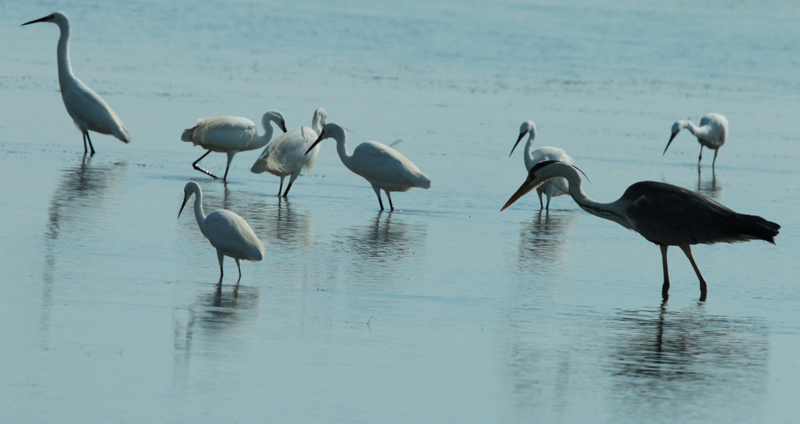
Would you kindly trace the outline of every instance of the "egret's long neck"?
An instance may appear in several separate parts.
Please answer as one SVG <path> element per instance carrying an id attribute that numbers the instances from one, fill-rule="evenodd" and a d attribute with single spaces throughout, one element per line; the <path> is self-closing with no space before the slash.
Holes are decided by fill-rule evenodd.
<path id="1" fill-rule="evenodd" d="M 202 203 L 202 196 L 201 192 L 195 192 L 194 211 L 195 215 L 198 225 L 203 233 L 205 234 L 205 220 L 206 216 L 204 213 Z"/>
<path id="2" fill-rule="evenodd" d="M 319 135 L 322 131 L 323 124 L 322 124 L 320 119 L 318 115 L 315 114 L 314 118 L 313 116 L 312 124 L 311 128 Z"/>
<path id="3" fill-rule="evenodd" d="M 74 78 L 69 57 L 69 48 L 70 28 L 69 24 L 65 23 L 63 24 L 59 23 L 60 33 L 57 49 L 57 58 L 59 82 L 63 93 L 65 84 Z"/>
<path id="4" fill-rule="evenodd" d="M 273 134 L 273 129 L 272 125 L 268 122 L 262 124 L 264 128 L 264 134 L 260 136 L 256 135 L 246 150 L 252 150 L 261 148 L 267 145 L 270 141 Z"/>
<path id="5" fill-rule="evenodd" d="M 592 199 L 586 195 L 582 188 L 582 180 L 576 169 L 566 164 L 563 169 L 563 175 L 567 180 L 569 184 L 569 193 L 575 202 L 585 211 L 596 216 L 613 221 L 627 228 L 630 228 L 628 221 L 624 216 L 624 211 L 619 201 L 608 203 L 599 202 Z"/>
<path id="6" fill-rule="evenodd" d="M 524 161 L 527 169 L 530 170 L 535 164 L 533 157 L 532 148 L 534 141 L 535 136 L 532 132 L 528 139 L 524 151 Z"/>
<path id="7" fill-rule="evenodd" d="M 349 168 L 352 155 L 348 152 L 346 144 L 346 136 L 342 135 L 343 136 L 335 138 L 337 145 L 337 151 L 342 162 Z"/>
<path id="8" fill-rule="evenodd" d="M 702 138 L 709 135 L 710 126 L 696 126 L 693 122 L 689 121 L 685 121 L 683 126 L 687 129 L 694 135 L 699 138 Z"/>

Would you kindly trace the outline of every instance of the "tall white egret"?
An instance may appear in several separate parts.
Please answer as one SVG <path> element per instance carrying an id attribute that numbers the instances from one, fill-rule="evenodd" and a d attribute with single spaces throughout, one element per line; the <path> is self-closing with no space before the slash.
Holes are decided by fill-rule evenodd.
<path id="1" fill-rule="evenodd" d="M 757 216 L 740 214 L 708 198 L 683 188 L 664 183 L 647 181 L 632 184 L 618 200 L 610 203 L 601 203 L 590 198 L 582 191 L 582 180 L 575 166 L 555 161 L 546 161 L 537 164 L 530 170 L 527 179 L 500 211 L 505 210 L 518 199 L 549 179 L 560 177 L 567 178 L 569 185 L 569 194 L 580 207 L 591 214 L 610 220 L 636 232 L 661 248 L 664 282 L 662 288 L 662 298 L 667 301 L 670 286 L 667 263 L 667 246 L 677 246 L 681 248 L 689 260 L 699 280 L 701 296 L 700 301 L 706 301 L 707 285 L 691 253 L 691 245 L 700 243 L 709 244 L 720 242 L 730 243 L 758 239 L 774 243 L 774 237 L 779 234 L 780 225 Z"/>
<path id="2" fill-rule="evenodd" d="M 430 189 L 432 181 L 409 160 L 396 150 L 391 147 L 372 141 L 367 141 L 357 146 L 352 155 L 348 151 L 346 145 L 346 134 L 344 128 L 334 122 L 325 125 L 319 136 L 306 153 L 311 152 L 316 145 L 326 138 L 333 138 L 337 143 L 337 150 L 340 158 L 347 168 L 366 179 L 372 186 L 378 198 L 381 210 L 384 210 L 380 193 L 381 188 L 385 192 L 390 204 L 390 210 L 394 210 L 390 194 L 391 191 L 404 192 L 413 187 Z M 396 145 L 399 141 L 395 141 L 392 145 Z"/>
<path id="3" fill-rule="evenodd" d="M 527 133 L 529 136 L 524 151 L 524 160 L 525 166 L 528 171 L 537 163 L 547 160 L 553 160 L 573 164 L 573 159 L 565 153 L 563 149 L 547 146 L 532 150 L 532 146 L 536 135 L 536 127 L 533 121 L 527 120 L 522 123 L 519 136 L 509 155 L 509 158 L 522 139 Z M 540 209 L 545 209 L 542 199 L 542 194 L 546 194 L 547 198 L 547 202 L 546 209 L 549 210 L 550 198 L 568 194 L 568 184 L 566 179 L 562 178 L 555 178 L 548 181 L 536 188 L 537 194 L 540 201 Z"/>
<path id="4" fill-rule="evenodd" d="M 674 123 L 672 127 L 672 133 L 667 145 L 662 155 L 663 156 L 666 152 L 669 146 L 680 130 L 686 128 L 696 137 L 701 146 L 698 162 L 699 167 L 702 159 L 702 148 L 706 147 L 714 150 L 714 158 L 712 162 L 713 169 L 719 150 L 726 141 L 728 132 L 728 121 L 724 116 L 714 113 L 710 113 L 702 117 L 700 121 L 700 126 L 695 126 L 690 120 L 679 120 Z"/>
<path id="5" fill-rule="evenodd" d="M 290 176 L 290 181 L 282 197 L 286 198 L 293 183 L 299 176 L 303 170 L 309 172 L 313 166 L 319 151 L 318 145 L 308 155 L 304 154 L 317 138 L 323 127 L 327 116 L 325 109 L 319 107 L 314 113 L 311 127 L 301 127 L 285 133 L 267 145 L 267 146 L 251 168 L 252 173 L 262 173 L 266 171 L 281 178 L 278 195 L 280 197 L 285 176 Z"/>
<path id="6" fill-rule="evenodd" d="M 200 119 L 196 125 L 187 129 L 182 133 L 181 140 L 200 146 L 208 151 L 192 163 L 193 168 L 216 179 L 220 178 L 197 165 L 200 161 L 212 152 L 223 152 L 227 154 L 227 163 L 225 173 L 222 179 L 226 183 L 227 174 L 232 160 L 235 154 L 241 151 L 255 150 L 265 146 L 271 140 L 273 129 L 270 123 L 274 122 L 282 131 L 286 132 L 284 117 L 279 111 L 269 111 L 262 116 L 261 122 L 265 133 L 259 137 L 255 124 L 248 118 L 227 116 Z"/>
<path id="7" fill-rule="evenodd" d="M 58 25 L 60 33 L 57 50 L 58 78 L 63 101 L 68 113 L 82 134 L 85 152 L 87 153 L 87 140 L 91 155 L 95 154 L 88 130 L 108 135 L 112 135 L 127 144 L 132 140 L 128 131 L 120 119 L 103 99 L 76 77 L 73 73 L 69 57 L 70 19 L 65 13 L 58 11 L 45 17 L 22 24 L 22 26 L 40 22 L 48 22 Z"/>
<path id="8" fill-rule="evenodd" d="M 216 249 L 220 268 L 220 284 L 223 277 L 223 260 L 225 255 L 234 258 L 239 272 L 239 281 L 241 277 L 240 260 L 262 261 L 264 254 L 264 247 L 262 243 L 245 220 L 236 213 L 223 209 L 215 211 L 207 216 L 204 213 L 202 203 L 203 198 L 200 186 L 192 180 L 184 187 L 184 199 L 178 217 L 191 196 L 195 194 L 194 211 L 199 228 L 203 234 Z"/>

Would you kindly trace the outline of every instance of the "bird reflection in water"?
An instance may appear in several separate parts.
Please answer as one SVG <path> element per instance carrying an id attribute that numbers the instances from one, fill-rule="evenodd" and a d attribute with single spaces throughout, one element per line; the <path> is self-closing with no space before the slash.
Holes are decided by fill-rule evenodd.
<path id="1" fill-rule="evenodd" d="M 266 217 L 259 220 L 259 224 L 265 224 L 267 228 L 258 234 L 264 234 L 271 244 L 296 248 L 311 248 L 314 244 L 311 215 L 308 210 L 299 209 L 292 206 L 291 201 L 287 198 L 279 198 L 278 203 L 276 204 L 267 205 L 262 209 L 261 214 L 266 213 Z"/>
<path id="2" fill-rule="evenodd" d="M 671 416 L 675 422 L 687 421 L 691 417 L 702 416 L 704 410 L 712 405 L 715 411 L 725 409 L 736 422 L 758 422 L 756 413 L 766 396 L 769 344 L 769 333 L 767 325 L 754 318 L 732 318 L 708 315 L 702 303 L 681 311 L 668 311 L 665 302 L 660 309 L 620 312 L 611 324 L 617 334 L 612 337 L 609 358 L 610 368 L 618 399 L 625 405 L 619 412 L 629 418 L 632 407 L 649 416 Z"/>
<path id="3" fill-rule="evenodd" d="M 380 263 L 396 261 L 414 255 L 418 249 L 425 245 L 425 241 L 427 237 L 427 226 L 410 224 L 395 214 L 386 212 L 378 212 L 375 218 L 369 225 L 350 228 L 344 238 L 345 247 L 367 260 Z"/>
<path id="4" fill-rule="evenodd" d="M 702 177 L 702 169 L 698 168 L 697 192 L 703 195 L 711 198 L 718 201 L 721 200 L 722 189 L 722 185 L 718 183 L 715 173 L 715 171 L 712 167 L 711 173 L 711 177 L 704 181 Z"/>
<path id="5" fill-rule="evenodd" d="M 578 211 L 568 210 L 553 211 L 543 210 L 535 211 L 532 219 L 522 222 L 521 226 L 518 259 L 518 265 L 521 271 L 542 273 L 552 276 L 558 273 L 564 263 L 566 249 L 568 245 L 568 239 L 572 234 Z"/>
<path id="6" fill-rule="evenodd" d="M 128 163 L 108 163 L 100 165 L 92 165 L 92 156 L 83 156 L 79 164 L 70 166 L 62 170 L 58 185 L 53 194 L 48 211 L 48 223 L 44 234 L 45 252 L 43 271 L 43 291 L 41 328 L 44 334 L 49 331 L 53 284 L 56 278 L 58 259 L 62 253 L 67 255 L 84 251 L 76 247 L 82 247 L 87 239 L 91 239 L 94 234 L 105 230 L 100 223 L 109 219 L 103 213 L 103 203 L 125 178 Z M 64 261 L 72 266 L 81 266 L 81 264 L 70 261 Z"/>

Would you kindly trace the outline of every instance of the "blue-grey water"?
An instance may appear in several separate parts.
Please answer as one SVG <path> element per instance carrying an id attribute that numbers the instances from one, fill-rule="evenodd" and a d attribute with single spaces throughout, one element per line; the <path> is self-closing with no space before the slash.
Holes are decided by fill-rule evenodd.
<path id="1" fill-rule="evenodd" d="M 164 2 L 144 1 L 0 1 L 0 211 L 0 265 L 0 421 L 11 423 L 196 423 L 201 422 L 394 423 L 577 423 L 792 423 L 800 413 L 800 285 L 798 279 L 800 180 L 800 5 L 793 1 L 529 2 L 507 1 Z M 662 305 L 659 249 L 631 231 L 583 212 L 566 196 L 554 198 L 549 212 L 542 211 L 533 192 L 502 213 L 498 211 L 526 177 L 520 151 L 507 156 L 526 118 L 538 124 L 536 144 L 563 147 L 592 181 L 584 188 L 595 200 L 615 201 L 631 182 L 655 179 L 695 190 L 741 212 L 763 216 L 782 225 L 776 246 L 761 242 L 694 247 L 695 258 L 709 283 L 708 301 L 700 304 L 697 279 L 682 252 L 670 248 L 671 299 Z M 248 171 L 259 152 L 241 152 L 234 159 L 226 186 L 190 168 L 203 151 L 179 140 L 181 131 L 203 116 L 237 115 L 257 121 L 267 109 L 283 111 L 290 129 L 308 124 L 317 106 L 350 130 L 350 148 L 366 140 L 393 142 L 433 180 L 433 188 L 394 195 L 395 213 L 381 212 L 370 186 L 341 165 L 332 141 L 325 141 L 313 172 L 295 182 L 288 200 L 277 199 L 278 177 Z M 125 122 L 133 138 L 131 145 L 94 133 L 95 157 L 84 159 L 80 135 L 65 112 L 58 90 L 55 57 L 58 28 L 47 24 L 19 25 L 61 9 L 73 19 L 71 58 L 76 75 L 98 92 Z M 197 180 L 204 190 L 206 212 L 223 207 L 244 216 L 267 247 L 264 261 L 242 263 L 242 282 L 235 286 L 236 266 L 228 257 L 224 284 L 219 287 L 216 254 L 200 232 L 191 213 L 177 217 L 186 181 Z M 698 119 L 710 111 L 728 116 L 731 132 L 712 172 L 709 150 L 698 173 L 696 139 L 683 131 L 662 156 L 675 119 Z M 225 155 L 212 153 L 202 163 L 214 173 L 224 172 Z"/>

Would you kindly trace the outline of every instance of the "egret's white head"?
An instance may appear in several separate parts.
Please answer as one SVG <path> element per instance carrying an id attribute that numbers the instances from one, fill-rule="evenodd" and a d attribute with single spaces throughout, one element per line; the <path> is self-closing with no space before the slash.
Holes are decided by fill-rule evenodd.
<path id="1" fill-rule="evenodd" d="M 327 111 L 323 108 L 319 108 L 315 110 L 312 120 L 312 128 L 316 129 L 319 128 L 320 130 L 325 126 L 327 117 Z"/>
<path id="2" fill-rule="evenodd" d="M 527 120 L 521 124 L 518 138 L 511 151 L 509 155 L 510 157 L 513 152 L 519 143 L 524 137 L 526 134 L 530 134 L 530 140 L 534 139 L 536 134 L 536 127 L 533 121 Z"/>
<path id="3" fill-rule="evenodd" d="M 345 131 L 343 127 L 338 124 L 334 123 L 329 123 L 324 125 L 318 137 L 305 153 L 307 154 L 319 143 L 323 140 L 327 138 L 332 138 L 338 141 L 345 141 Z"/>
<path id="4" fill-rule="evenodd" d="M 665 154 L 669 146 L 674 139 L 681 130 L 682 129 L 687 127 L 689 121 L 683 120 L 678 120 L 672 125 L 671 134 L 670 138 L 662 154 L 662 156 Z"/>
<path id="5" fill-rule="evenodd" d="M 191 198 L 192 194 L 196 194 L 198 197 L 201 195 L 202 191 L 198 183 L 194 181 L 190 181 L 185 185 L 184 192 L 184 199 L 181 207 L 179 211 L 178 218 L 179 218 L 188 200 Z"/>
<path id="6" fill-rule="evenodd" d="M 262 126 L 266 131 L 272 121 L 285 133 L 287 132 L 286 126 L 285 122 L 284 117 L 281 112 L 275 111 L 269 111 L 262 116 Z"/>
<path id="7" fill-rule="evenodd" d="M 63 28 L 65 24 L 68 28 L 70 21 L 68 17 L 65 13 L 60 11 L 55 12 L 42 18 L 27 22 L 21 25 L 23 26 L 35 23 L 44 22 L 53 23 Z"/>

